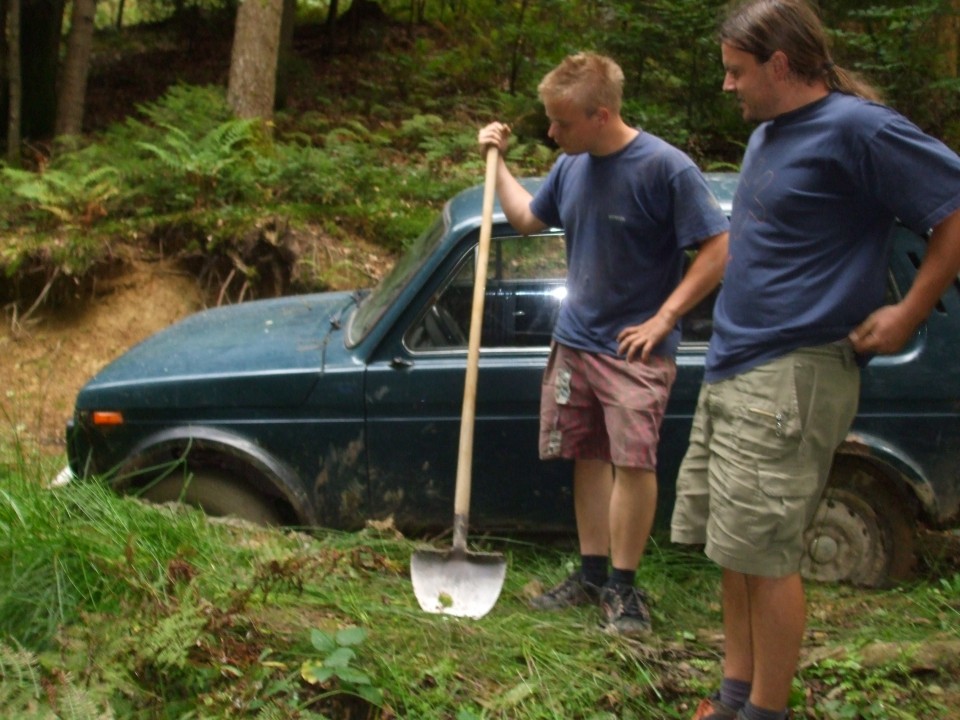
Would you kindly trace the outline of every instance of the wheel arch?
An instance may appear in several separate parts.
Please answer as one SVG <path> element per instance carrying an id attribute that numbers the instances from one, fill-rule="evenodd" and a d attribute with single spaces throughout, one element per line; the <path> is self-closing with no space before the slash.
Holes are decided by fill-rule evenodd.
<path id="1" fill-rule="evenodd" d="M 936 517 L 938 504 L 934 490 L 921 466 L 900 449 L 881 439 L 868 433 L 857 432 L 848 434 L 835 453 L 834 462 L 860 462 L 872 469 L 878 477 L 882 477 L 889 490 L 897 494 L 900 498 L 909 503 L 914 520 L 921 519 L 927 520 Z"/>
<path id="2" fill-rule="evenodd" d="M 197 426 L 184 426 L 166 429 L 146 437 L 135 446 L 120 465 L 111 474 L 111 484 L 119 490 L 128 490 L 145 486 L 159 475 L 184 465 L 191 469 L 225 470 L 241 478 L 251 490 L 280 501 L 285 507 L 284 515 L 289 524 L 314 525 L 318 522 L 315 509 L 295 471 L 263 448 L 240 436 L 216 428 Z"/>

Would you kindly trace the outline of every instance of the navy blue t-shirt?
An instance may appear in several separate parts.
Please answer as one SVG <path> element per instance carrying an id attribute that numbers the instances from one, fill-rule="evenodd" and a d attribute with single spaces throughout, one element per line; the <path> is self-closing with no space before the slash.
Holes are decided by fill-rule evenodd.
<path id="1" fill-rule="evenodd" d="M 696 165 L 682 151 L 643 131 L 623 149 L 609 156 L 561 155 L 531 202 L 531 212 L 544 223 L 565 230 L 567 259 L 567 292 L 554 331 L 555 340 L 570 347 L 613 356 L 618 356 L 617 335 L 623 328 L 641 323 L 654 315 L 682 278 L 684 250 L 728 229 L 728 221 Z M 679 325 L 653 352 L 666 356 L 674 356 L 680 336 Z"/>
<path id="2" fill-rule="evenodd" d="M 752 134 L 746 150 L 732 210 L 728 264 L 714 313 L 713 333 L 707 357 L 705 379 L 710 382 L 727 378 L 797 349 L 841 340 L 884 302 L 892 226 L 897 219 L 917 233 L 925 234 L 960 206 L 960 158 L 944 144 L 922 133 L 917 127 L 890 108 L 836 92 L 819 101 L 760 124 Z"/>

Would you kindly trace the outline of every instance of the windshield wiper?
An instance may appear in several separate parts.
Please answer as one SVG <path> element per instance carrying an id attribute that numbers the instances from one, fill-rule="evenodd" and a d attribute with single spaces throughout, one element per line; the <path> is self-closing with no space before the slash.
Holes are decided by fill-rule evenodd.
<path id="1" fill-rule="evenodd" d="M 354 290 L 350 296 L 350 301 L 341 308 L 338 313 L 329 318 L 332 329 L 340 329 L 342 326 L 342 322 L 344 315 L 351 306 L 360 304 L 361 300 L 369 293 L 369 290 Z"/>

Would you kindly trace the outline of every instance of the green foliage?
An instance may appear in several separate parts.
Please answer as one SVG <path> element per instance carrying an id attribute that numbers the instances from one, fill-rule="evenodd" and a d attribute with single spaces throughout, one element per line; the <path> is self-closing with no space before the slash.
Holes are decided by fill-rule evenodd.
<path id="1" fill-rule="evenodd" d="M 135 144 L 159 160 L 165 171 L 173 177 L 173 184 L 180 189 L 174 197 L 171 209 L 180 209 L 184 207 L 204 207 L 216 199 L 224 203 L 243 199 L 243 191 L 248 183 L 241 180 L 224 190 L 224 180 L 229 169 L 244 163 L 250 164 L 250 146 L 255 139 L 258 122 L 254 120 L 229 119 L 197 138 L 193 138 L 186 132 L 172 125 L 162 125 L 167 133 L 159 143 L 140 141 Z"/>
<path id="2" fill-rule="evenodd" d="M 100 167 L 78 175 L 65 171 L 51 169 L 39 174 L 12 168 L 3 168 L 3 174 L 12 184 L 13 192 L 30 203 L 33 207 L 51 214 L 64 224 L 89 226 L 98 218 L 107 214 L 106 202 L 119 193 L 116 168 Z"/>
<path id="3" fill-rule="evenodd" d="M 136 252 L 154 251 L 153 238 L 176 233 L 189 238 L 171 251 L 216 255 L 200 264 L 228 264 L 222 275 L 248 276 L 242 259 L 244 238 L 267 217 L 322 226 L 335 238 L 361 237 L 391 253 L 401 249 L 452 194 L 483 179 L 483 162 L 475 143 L 477 128 L 493 119 L 505 120 L 515 129 L 508 160 L 519 175 L 543 175 L 557 155 L 546 139 L 546 125 L 537 94 L 538 80 L 564 55 L 581 49 L 612 53 L 626 73 L 624 116 L 684 149 L 705 169 L 736 169 L 751 128 L 724 92 L 715 29 L 725 0 L 624 0 L 578 3 L 561 0 L 479 0 L 473 3 L 412 3 L 390 0 L 380 4 L 397 23 L 386 26 L 378 43 L 344 52 L 327 47 L 319 72 L 309 55 L 298 56 L 295 84 L 302 97 L 270 127 L 234 118 L 222 87 L 173 85 L 157 100 L 136 106 L 137 113 L 94 137 L 56 141 L 50 156 L 35 172 L 6 170 L 0 192 L 0 268 L 11 280 L 1 293 L 16 309 L 75 296 L 96 267 L 133 242 Z M 823 5 L 839 63 L 864 71 L 922 127 L 954 146 L 960 144 L 960 82 L 945 70 L 941 27 L 957 12 L 947 0 L 889 1 Z M 177 42 L 176 23 L 143 32 L 158 42 Z M 108 55 L 122 52 L 122 36 L 97 38 L 110 46 Z M 46 281 L 21 284 L 16 279 L 25 271 Z M 204 15 L 216 9 L 202 3 L 195 8 L 202 23 Z M 323 20 L 327 6 L 321 4 L 310 11 Z M 329 275 L 320 267 L 313 277 Z"/>
<path id="4" fill-rule="evenodd" d="M 504 552 L 510 570 L 495 610 L 477 622 L 420 612 L 409 582 L 408 563 L 416 544 L 389 529 L 315 535 L 209 522 L 196 511 L 146 507 L 89 482 L 45 489 L 30 461 L 0 468 L 0 568 L 0 704 L 11 717 L 284 718 L 369 717 L 373 703 L 384 717 L 543 720 L 561 717 L 672 720 L 687 717 L 699 698 L 715 689 L 722 672 L 715 636 L 720 628 L 719 572 L 699 553 L 681 552 L 655 535 L 637 578 L 651 595 L 656 637 L 640 644 L 596 631 L 595 607 L 546 614 L 529 612 L 525 601 L 533 580 L 548 585 L 570 573 L 576 552 L 500 539 L 480 544 Z M 956 687 L 949 667 L 924 666 L 922 675 L 895 663 L 868 667 L 853 654 L 844 658 L 829 656 L 806 667 L 791 702 L 798 715 L 823 720 L 948 716 L 934 693 L 923 691 L 933 683 Z M 895 617 L 917 633 L 946 614 L 947 637 L 957 638 L 955 580 L 947 576 L 894 592 L 812 586 L 809 598 L 817 635 L 830 637 L 828 650 L 849 652 Z"/>
<path id="5" fill-rule="evenodd" d="M 232 118 L 232 113 L 226 101 L 224 88 L 213 86 L 194 86 L 179 84 L 170 87 L 159 101 L 137 105 L 138 111 L 156 127 L 175 125 L 193 138 L 205 134 L 210 127 L 218 125 Z"/>
<path id="6" fill-rule="evenodd" d="M 741 152 L 736 143 L 746 138 L 751 128 L 743 123 L 735 106 L 722 92 L 722 71 L 716 33 L 719 15 L 726 3 L 722 0 L 652 0 L 654 1 L 613 3 L 607 23 L 608 31 L 601 48 L 620 60 L 626 74 L 624 113 L 626 117 L 685 150 L 703 165 L 716 160 L 739 160 Z"/>
<path id="7" fill-rule="evenodd" d="M 957 67 L 949 68 L 944 43 L 951 35 L 956 43 L 956 5 L 946 0 L 922 0 L 918 2 L 853 3 L 833 8 L 827 19 L 832 26 L 837 55 L 841 64 L 857 70 L 882 90 L 887 102 L 907 115 L 922 128 L 942 138 L 953 147 L 960 145 L 960 126 L 956 120 L 960 113 L 960 78 L 956 77 Z M 941 26 L 952 29 L 941 33 Z"/>
<path id="8" fill-rule="evenodd" d="M 31 652 L 15 648 L 0 641 L 0 677 L 2 681 L 0 685 L 0 706 L 7 709 L 14 708 L 24 708 L 37 702 L 42 696 L 41 676 L 39 670 L 37 656 Z"/>
<path id="9" fill-rule="evenodd" d="M 12 638 L 23 647 L 37 652 L 48 648 L 54 640 L 57 626 L 79 622 L 84 613 L 93 610 L 118 610 L 122 599 L 146 589 L 140 583 L 159 574 L 162 579 L 165 563 L 177 555 L 178 543 L 190 548 L 195 558 L 205 562 L 219 555 L 218 541 L 203 529 L 198 517 L 183 521 L 172 535 L 170 523 L 155 512 L 116 497 L 105 487 L 94 484 L 73 485 L 49 491 L 41 483 L 4 469 L 0 508 L 0 564 L 8 575 L 0 586 L 0 638 Z"/>
<path id="10" fill-rule="evenodd" d="M 306 660 L 302 663 L 300 673 L 304 680 L 310 684 L 324 686 L 336 684 L 331 693 L 341 692 L 357 695 L 374 705 L 381 705 L 383 701 L 383 690 L 374 686 L 369 675 L 355 667 L 353 662 L 357 655 L 353 648 L 364 642 L 367 637 L 367 631 L 360 627 L 341 628 L 334 635 L 316 628 L 311 631 L 311 642 L 313 647 L 319 654 L 319 658 Z"/>
<path id="11" fill-rule="evenodd" d="M 919 716 L 916 708 L 903 708 L 904 699 L 912 693 L 922 694 L 919 683 L 898 667 L 875 669 L 868 669 L 855 659 L 836 659 L 826 658 L 804 673 L 811 678 L 819 681 L 830 690 L 829 694 L 818 702 L 818 710 L 826 720 L 913 720 L 917 717 L 929 717 L 940 716 L 944 709 L 932 701 L 920 699 L 918 704 L 924 708 Z"/>

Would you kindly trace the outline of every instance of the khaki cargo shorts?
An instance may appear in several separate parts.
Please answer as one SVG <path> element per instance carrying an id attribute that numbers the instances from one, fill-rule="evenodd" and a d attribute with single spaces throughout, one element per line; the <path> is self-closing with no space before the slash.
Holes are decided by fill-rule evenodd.
<path id="1" fill-rule="evenodd" d="M 721 566 L 740 573 L 778 578 L 798 572 L 803 551 L 803 534 L 815 512 L 828 477 L 835 449 L 844 439 L 857 410 L 860 375 L 851 346 L 844 342 L 799 350 L 717 383 L 704 383 L 700 393 L 689 444 L 677 478 L 677 497 L 671 524 L 671 540 L 685 544 L 705 544 L 705 554 Z"/>
<path id="2" fill-rule="evenodd" d="M 543 378 L 541 393 L 540 435 L 539 449 L 541 459 L 594 459 L 609 462 L 619 467 L 655 470 L 659 433 L 671 388 L 676 376 L 676 364 L 672 358 L 652 356 L 646 363 L 573 349 L 554 342 Z"/>

